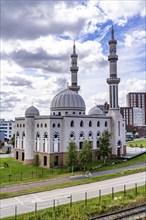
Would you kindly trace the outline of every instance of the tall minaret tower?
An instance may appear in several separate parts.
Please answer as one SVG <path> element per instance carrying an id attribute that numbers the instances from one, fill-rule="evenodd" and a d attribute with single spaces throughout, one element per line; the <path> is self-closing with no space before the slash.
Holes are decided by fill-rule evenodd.
<path id="1" fill-rule="evenodd" d="M 108 58 L 109 64 L 109 78 L 107 78 L 107 82 L 109 86 L 109 109 L 108 116 L 112 117 L 111 118 L 111 130 L 112 138 L 111 140 L 112 154 L 120 157 L 126 153 L 125 142 L 125 123 L 119 110 L 118 99 L 118 85 L 120 81 L 120 78 L 117 77 L 117 63 L 118 57 L 116 53 L 116 48 L 117 42 L 114 38 L 114 30 L 112 25 L 111 35 L 111 39 L 109 41 L 109 54 Z"/>
<path id="2" fill-rule="evenodd" d="M 80 86 L 77 85 L 77 74 L 78 70 L 77 61 L 78 55 L 76 53 L 76 49 L 75 42 L 74 40 L 73 49 L 73 53 L 71 55 L 71 65 L 70 69 L 71 73 L 71 86 L 69 86 L 69 90 L 70 89 L 78 93 L 79 89 L 80 91 Z"/>
<path id="3" fill-rule="evenodd" d="M 116 46 L 117 42 L 114 38 L 114 30 L 112 25 L 111 36 L 111 40 L 109 42 L 109 54 L 108 58 L 110 70 L 110 75 L 108 79 L 107 78 L 107 82 L 109 85 L 109 108 L 112 109 L 118 109 L 118 85 L 120 81 L 120 78 L 117 78 L 117 64 L 118 56 L 116 54 Z"/>

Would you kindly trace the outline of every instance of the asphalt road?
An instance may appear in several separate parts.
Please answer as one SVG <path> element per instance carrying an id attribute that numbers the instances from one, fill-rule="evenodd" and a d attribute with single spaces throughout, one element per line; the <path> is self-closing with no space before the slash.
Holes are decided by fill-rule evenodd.
<path id="1" fill-rule="evenodd" d="M 59 205 L 68 203 L 72 200 L 73 202 L 83 200 L 85 200 L 85 196 L 87 196 L 87 198 L 94 198 L 99 196 L 99 190 L 101 190 L 101 195 L 110 194 L 112 191 L 112 187 L 114 187 L 114 192 L 121 191 L 123 190 L 124 186 L 125 185 L 126 185 L 126 189 L 134 188 L 136 182 L 137 186 L 144 185 L 146 180 L 146 172 L 143 172 L 135 174 L 107 180 L 94 183 L 87 184 L 64 188 L 65 189 L 59 189 L 48 191 L 32 194 L 17 197 L 5 199 L 0 200 L 1 204 L 0 210 L 1 218 L 15 215 L 15 211 L 17 214 L 30 212 L 35 210 L 37 203 L 37 210 L 43 209 L 49 207 L 53 207 L 54 204 Z"/>

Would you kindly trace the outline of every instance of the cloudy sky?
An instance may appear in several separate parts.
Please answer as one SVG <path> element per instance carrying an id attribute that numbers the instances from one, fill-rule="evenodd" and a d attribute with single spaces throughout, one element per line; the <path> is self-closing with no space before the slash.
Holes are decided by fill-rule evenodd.
<path id="1" fill-rule="evenodd" d="M 117 48 L 117 53 L 119 57 L 118 64 L 118 75 L 121 79 L 119 86 L 119 106 L 126 106 L 126 94 L 129 92 L 141 92 L 145 91 L 145 30 L 145 18 L 146 4 L 144 0 L 121 0 L 116 1 L 108 0 L 82 0 L 78 1 L 32 0 L 12 0 L 10 1 L 0 0 L 1 6 L 1 65 L 1 117 L 7 119 L 14 119 L 15 117 L 24 116 L 25 109 L 33 104 L 37 107 L 42 115 L 50 114 L 50 102 L 56 93 L 66 88 L 68 82 L 70 85 L 70 56 L 72 52 L 73 40 L 76 40 L 76 50 L 78 54 L 78 64 L 79 68 L 78 77 L 78 83 L 81 87 L 80 94 L 84 99 L 86 104 L 86 112 L 88 113 L 89 109 L 97 104 L 102 104 L 108 100 L 108 86 L 105 79 L 109 77 L 109 70 L 107 58 L 108 54 L 108 41 L 110 38 L 111 25 L 114 24 L 115 34 L 118 43 Z"/>

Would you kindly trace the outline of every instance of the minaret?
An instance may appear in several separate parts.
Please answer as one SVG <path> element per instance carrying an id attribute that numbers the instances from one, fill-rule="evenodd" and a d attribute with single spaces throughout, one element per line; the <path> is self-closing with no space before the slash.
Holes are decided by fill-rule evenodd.
<path id="1" fill-rule="evenodd" d="M 107 82 L 109 86 L 109 110 L 107 115 L 111 117 L 111 132 L 112 136 L 111 140 L 112 154 L 117 156 L 120 157 L 126 153 L 125 140 L 125 123 L 119 110 L 118 101 L 118 85 L 120 81 L 120 78 L 117 78 L 117 63 L 118 57 L 116 53 L 116 48 L 117 42 L 114 38 L 114 30 L 112 25 L 111 35 L 111 39 L 109 41 L 109 54 L 108 58 L 109 64 L 109 73 L 110 71 L 109 77 L 107 80 Z"/>
<path id="2" fill-rule="evenodd" d="M 108 58 L 110 70 L 110 75 L 108 79 L 107 78 L 107 82 L 109 85 L 109 108 L 112 109 L 118 109 L 118 85 L 120 81 L 120 78 L 117 78 L 117 64 L 118 56 L 116 54 L 116 46 L 117 42 L 114 38 L 114 30 L 112 25 L 111 36 L 111 40 L 109 42 L 109 54 Z"/>
<path id="3" fill-rule="evenodd" d="M 69 90 L 70 89 L 78 93 L 79 89 L 80 91 L 80 86 L 77 85 L 77 74 L 78 70 L 77 61 L 78 55 L 76 53 L 76 49 L 75 42 L 74 40 L 73 49 L 73 53 L 71 55 L 71 65 L 70 69 L 71 73 L 71 86 L 69 86 Z"/>

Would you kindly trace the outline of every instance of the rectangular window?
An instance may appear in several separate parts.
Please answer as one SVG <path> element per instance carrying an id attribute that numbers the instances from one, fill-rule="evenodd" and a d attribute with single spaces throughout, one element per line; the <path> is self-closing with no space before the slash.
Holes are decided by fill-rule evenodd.
<path id="1" fill-rule="evenodd" d="M 44 156 L 44 166 L 47 166 L 47 156 Z"/>
<path id="2" fill-rule="evenodd" d="M 16 160 L 20 159 L 19 158 L 19 154 L 17 150 L 16 152 Z"/>
<path id="3" fill-rule="evenodd" d="M 24 152 L 22 152 L 22 161 L 24 161 Z"/>
<path id="4" fill-rule="evenodd" d="M 79 149 L 80 151 L 83 147 L 83 142 L 80 142 L 79 145 Z"/>
<path id="5" fill-rule="evenodd" d="M 99 140 L 97 140 L 96 145 L 97 148 L 99 148 Z"/>

